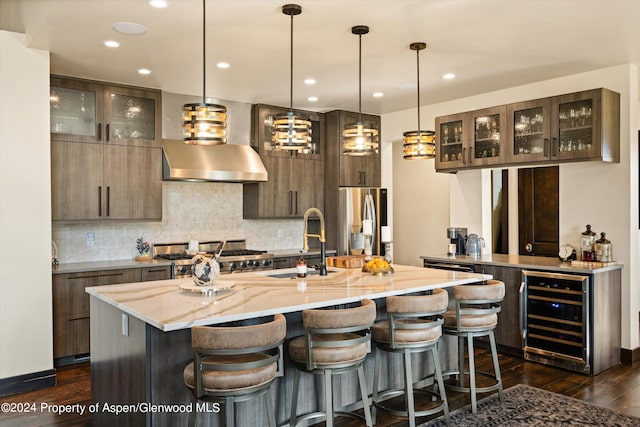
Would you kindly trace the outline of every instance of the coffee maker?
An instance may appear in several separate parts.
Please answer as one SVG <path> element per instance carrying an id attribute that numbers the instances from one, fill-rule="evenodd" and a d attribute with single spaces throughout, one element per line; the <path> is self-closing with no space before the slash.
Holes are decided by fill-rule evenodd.
<path id="1" fill-rule="evenodd" d="M 455 255 L 465 255 L 465 247 L 467 236 L 467 228 L 455 227 L 451 227 L 447 229 L 447 236 L 450 240 L 450 244 L 455 246 Z M 454 254 L 449 251 L 452 256 Z M 450 248 L 453 249 L 453 247 Z"/>

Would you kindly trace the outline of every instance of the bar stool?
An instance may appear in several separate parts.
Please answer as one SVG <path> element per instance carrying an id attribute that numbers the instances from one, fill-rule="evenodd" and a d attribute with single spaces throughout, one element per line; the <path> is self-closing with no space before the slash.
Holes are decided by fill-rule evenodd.
<path id="1" fill-rule="evenodd" d="M 434 414 L 443 411 L 447 425 L 450 420 L 447 400 L 444 387 L 439 354 L 436 348 L 441 339 L 443 319 L 441 315 L 447 310 L 448 302 L 448 293 L 443 289 L 434 289 L 432 295 L 393 296 L 387 297 L 386 302 L 388 317 L 388 321 L 378 322 L 372 327 L 372 337 L 376 346 L 373 388 L 373 418 L 375 423 L 376 407 L 397 416 L 409 417 L 409 426 L 416 427 L 415 418 Z M 403 389 L 391 389 L 378 392 L 378 379 L 380 375 L 382 351 L 403 354 L 404 385 Z M 414 385 L 411 361 L 411 354 L 430 352 L 434 365 L 435 377 L 438 387 L 438 393 L 424 389 L 414 389 Z M 437 396 L 441 401 L 440 405 L 421 411 L 416 411 L 414 405 L 414 392 Z M 405 410 L 396 410 L 384 405 L 383 400 L 404 394 L 405 400 Z M 427 378 L 434 376 L 430 374 Z"/>
<path id="2" fill-rule="evenodd" d="M 264 397 L 270 426 L 275 426 L 274 412 L 267 395 L 269 388 L 276 376 L 282 376 L 278 368 L 282 366 L 281 346 L 286 335 L 286 320 L 282 314 L 276 314 L 272 321 L 256 325 L 223 327 L 213 326 L 193 327 L 191 330 L 194 361 L 185 367 L 183 375 L 186 386 L 193 390 L 194 399 L 216 402 L 225 402 L 225 426 L 232 427 L 235 423 L 235 403 L 245 401 L 262 396 Z M 189 426 L 195 426 L 195 408 L 189 416 Z"/>
<path id="3" fill-rule="evenodd" d="M 306 310 L 302 312 L 305 335 L 292 340 L 288 345 L 289 356 L 296 367 L 293 389 L 290 421 L 289 426 L 295 426 L 302 421 L 317 418 L 324 418 L 328 427 L 333 427 L 334 416 L 346 416 L 366 421 L 366 426 L 372 426 L 372 422 L 363 364 L 370 347 L 370 337 L 369 328 L 376 319 L 376 306 L 372 300 L 364 299 L 359 307 L 343 309 L 323 309 Z M 357 369 L 361 396 L 364 409 L 364 417 L 358 414 L 334 408 L 332 384 L 333 375 L 339 375 Z M 322 375 L 324 379 L 325 412 L 320 411 L 309 413 L 297 418 L 297 405 L 300 377 L 300 372 Z"/>
<path id="4" fill-rule="evenodd" d="M 462 285 L 453 287 L 453 295 L 455 299 L 455 310 L 448 310 L 444 315 L 444 334 L 458 337 L 458 371 L 444 372 L 444 376 L 457 375 L 458 379 L 457 383 L 446 385 L 449 389 L 462 392 L 471 392 L 472 413 L 477 413 L 477 393 L 482 393 L 498 390 L 500 400 L 504 401 L 503 389 L 494 334 L 494 330 L 498 322 L 497 314 L 501 309 L 500 304 L 505 294 L 505 286 L 503 282 L 498 280 L 488 280 L 485 285 Z M 494 370 L 494 374 L 475 370 L 473 338 L 487 336 L 489 338 Z M 476 373 L 493 379 L 495 384 L 481 388 L 476 387 Z M 467 342 L 468 362 L 469 369 L 465 371 L 465 355 L 464 351 L 465 337 Z M 470 387 L 465 386 L 465 374 L 469 375 Z"/>

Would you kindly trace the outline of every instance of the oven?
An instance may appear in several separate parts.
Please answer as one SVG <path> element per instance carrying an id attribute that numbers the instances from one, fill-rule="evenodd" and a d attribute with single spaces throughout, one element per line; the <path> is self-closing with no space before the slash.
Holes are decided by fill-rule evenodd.
<path id="1" fill-rule="evenodd" d="M 524 341 L 524 355 L 526 360 L 535 361 L 575 371 L 587 373 L 591 370 L 590 326 L 589 295 L 589 275 L 565 274 L 522 270 L 523 280 L 521 287 L 521 328 Z"/>
<path id="2" fill-rule="evenodd" d="M 246 240 L 241 240 L 213 241 L 202 242 L 198 243 L 198 253 L 207 256 L 213 256 L 219 252 L 218 260 L 221 274 L 226 274 L 273 269 L 273 255 L 262 250 L 246 249 Z M 163 243 L 153 245 L 153 252 L 154 258 L 164 259 L 173 261 L 173 270 L 172 277 L 178 279 L 191 277 L 192 259 L 194 255 L 187 253 L 189 243 Z"/>

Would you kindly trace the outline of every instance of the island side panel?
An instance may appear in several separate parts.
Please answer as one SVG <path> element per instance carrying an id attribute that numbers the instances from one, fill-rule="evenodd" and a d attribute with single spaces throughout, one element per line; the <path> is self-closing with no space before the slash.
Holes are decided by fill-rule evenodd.
<path id="1" fill-rule="evenodd" d="M 103 405 L 129 404 L 147 401 L 146 372 L 146 324 L 133 316 L 128 316 L 128 336 L 123 335 L 123 327 L 122 312 L 116 308 L 91 295 L 90 300 L 91 324 L 91 366 L 92 402 L 99 405 L 98 411 L 92 415 L 93 424 L 100 426 L 112 425 L 138 427 L 146 424 L 146 414 L 142 412 L 135 412 L 117 415 L 111 410 L 107 409 Z"/>
<path id="2" fill-rule="evenodd" d="M 592 375 L 596 375 L 601 372 L 620 363 L 621 341 L 621 269 L 617 269 L 594 274 L 594 279 L 591 306 L 593 310 L 592 315 L 593 333 L 593 359 Z"/>

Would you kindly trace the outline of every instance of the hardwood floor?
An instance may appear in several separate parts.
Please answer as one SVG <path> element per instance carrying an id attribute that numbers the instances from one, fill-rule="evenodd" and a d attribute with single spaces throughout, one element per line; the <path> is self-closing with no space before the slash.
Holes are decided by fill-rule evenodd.
<path id="1" fill-rule="evenodd" d="M 595 377 L 591 377 L 538 364 L 526 362 L 521 359 L 505 355 L 500 355 L 501 371 L 505 389 L 517 384 L 525 384 L 582 400 L 621 412 L 640 417 L 640 370 L 638 365 L 619 365 L 606 371 Z M 0 427 L 46 426 L 90 426 L 90 414 L 79 415 L 75 412 L 59 415 L 52 412 L 41 411 L 41 405 L 71 405 L 78 404 L 86 408 L 91 404 L 90 389 L 90 364 L 83 364 L 57 370 L 57 386 L 28 393 L 0 398 L 0 403 L 13 403 L 15 409 L 21 404 L 36 404 L 35 411 L 20 413 L 8 413 L 3 410 L 0 414 Z M 408 425 L 407 421 L 387 415 L 378 410 L 377 426 L 392 427 L 403 427 Z M 466 394 L 448 392 L 449 407 L 454 410 L 470 403 Z M 478 369 L 491 372 L 489 353 L 479 348 L 476 353 Z M 361 425 L 348 419 L 341 419 L 337 425 L 341 427 Z M 420 418 L 418 422 L 424 422 L 428 418 Z"/>

